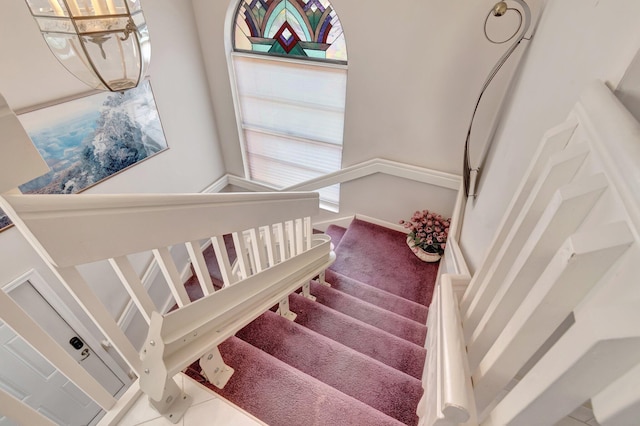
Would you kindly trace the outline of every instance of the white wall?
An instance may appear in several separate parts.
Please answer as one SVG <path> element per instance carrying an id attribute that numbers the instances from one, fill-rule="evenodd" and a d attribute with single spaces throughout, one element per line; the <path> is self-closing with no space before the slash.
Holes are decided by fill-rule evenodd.
<path id="1" fill-rule="evenodd" d="M 462 248 L 472 269 L 476 269 L 482 260 L 505 210 L 542 136 L 547 129 L 563 122 L 585 86 L 594 79 L 606 80 L 612 88 L 617 85 L 640 45 L 640 32 L 638 22 L 640 3 L 636 0 L 554 0 L 548 2 L 516 83 L 503 117 L 479 185 L 479 195 L 474 203 L 468 203 L 461 239 Z"/>
<path id="2" fill-rule="evenodd" d="M 90 189 L 91 193 L 172 192 L 198 192 L 225 174 L 209 93 L 208 85 L 200 53 L 193 12 L 189 4 L 170 0 L 144 0 L 143 6 L 150 32 L 152 47 L 150 78 L 168 144 L 170 149 Z M 5 1 L 0 19 L 0 54 L 2 58 L 0 69 L 0 91 L 15 111 L 86 92 L 88 88 L 68 73 L 51 54 L 28 10 L 24 1 Z M 16 230 L 12 228 L 0 234 L 0 285 L 9 282 L 31 269 L 35 269 L 70 302 L 68 296 L 46 266 Z M 108 274 L 104 266 L 95 266 L 82 269 L 114 317 L 120 314 L 128 297 L 112 272 Z M 143 271 L 149 261 L 148 256 L 136 256 L 136 267 Z M 185 253 L 175 253 L 183 258 Z"/>
<path id="3" fill-rule="evenodd" d="M 350 0 L 331 0 L 344 28 L 348 52 L 348 74 L 344 137 L 343 168 L 377 157 L 453 173 L 461 174 L 463 145 L 472 110 L 483 82 L 492 66 L 504 51 L 504 46 L 490 45 L 482 36 L 484 21 L 495 1 L 491 0 L 474 1 L 398 0 L 392 2 L 376 0 L 363 3 Z M 194 7 L 215 110 L 225 164 L 229 173 L 244 176 L 227 59 L 230 45 L 224 43 L 231 30 L 231 19 L 239 0 L 210 1 L 206 0 L 192 0 Z M 402 213 L 410 215 L 415 208 L 441 210 L 444 214 L 453 207 L 453 202 L 444 202 L 438 193 L 430 203 L 430 189 L 426 187 L 416 193 L 414 185 L 397 185 L 396 179 L 377 179 L 343 187 L 340 214 L 359 213 L 366 207 L 367 214 L 387 220 Z M 397 197 L 415 202 L 403 202 L 397 212 L 389 213 L 387 206 L 374 208 L 383 201 L 378 197 L 366 199 L 359 197 L 357 206 L 350 197 L 360 185 L 381 185 L 395 188 Z M 453 200 L 455 195 L 446 195 L 447 200 Z"/>
<path id="4" fill-rule="evenodd" d="M 504 47 L 491 46 L 482 36 L 485 17 L 495 2 L 483 0 L 471 3 L 461 0 L 447 2 L 399 0 L 391 4 L 381 1 L 371 1 L 366 4 L 345 0 L 333 0 L 332 4 L 340 17 L 345 33 L 349 58 L 344 140 L 343 167 L 378 157 L 454 173 L 460 173 L 464 140 L 472 109 L 483 82 L 498 57 L 504 52 Z M 222 145 L 228 170 L 239 175 L 243 174 L 223 37 L 230 4 L 237 5 L 237 0 L 216 2 L 193 0 L 215 106 L 221 134 Z"/>

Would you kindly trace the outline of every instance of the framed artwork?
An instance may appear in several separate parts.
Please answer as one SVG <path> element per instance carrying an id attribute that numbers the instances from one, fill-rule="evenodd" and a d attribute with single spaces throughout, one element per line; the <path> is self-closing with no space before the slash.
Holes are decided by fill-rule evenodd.
<path id="1" fill-rule="evenodd" d="M 38 150 L 51 169 L 48 173 L 20 186 L 21 192 L 31 194 L 67 194 L 80 192 L 130 167 L 163 151 L 168 148 L 149 81 L 136 88 L 120 93 L 103 92 L 18 115 L 18 117 Z M 0 209 L 0 230 L 11 223 Z"/>
<path id="2" fill-rule="evenodd" d="M 0 208 L 0 231 L 1 231 L 5 228 L 11 225 L 11 222 L 5 213 Z"/>

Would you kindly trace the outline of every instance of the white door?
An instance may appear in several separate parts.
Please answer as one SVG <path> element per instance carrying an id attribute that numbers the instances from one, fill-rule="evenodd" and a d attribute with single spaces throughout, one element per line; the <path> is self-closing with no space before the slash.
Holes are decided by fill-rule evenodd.
<path id="1" fill-rule="evenodd" d="M 89 425 L 101 412 L 101 408 L 90 399 L 36 351 L 7 326 L 0 322 L 0 386 L 60 425 Z M 41 327 L 57 341 L 100 383 L 114 396 L 123 388 L 124 384 L 51 306 L 27 280 L 25 283 L 11 289 L 8 293 Z M 0 426 L 14 425 L 7 419 L 0 416 Z"/>

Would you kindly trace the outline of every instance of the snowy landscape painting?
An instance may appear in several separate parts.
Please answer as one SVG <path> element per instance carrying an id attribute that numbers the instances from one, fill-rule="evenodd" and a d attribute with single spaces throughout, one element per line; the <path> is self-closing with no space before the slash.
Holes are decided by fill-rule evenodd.
<path id="1" fill-rule="evenodd" d="M 52 171 L 20 186 L 22 193 L 41 194 L 67 194 L 79 192 L 125 169 L 166 149 L 167 145 L 150 85 L 146 82 L 139 87 L 122 93 L 100 93 L 20 115 L 19 119 Z M 0 209 L 0 229 L 10 222 Z"/>

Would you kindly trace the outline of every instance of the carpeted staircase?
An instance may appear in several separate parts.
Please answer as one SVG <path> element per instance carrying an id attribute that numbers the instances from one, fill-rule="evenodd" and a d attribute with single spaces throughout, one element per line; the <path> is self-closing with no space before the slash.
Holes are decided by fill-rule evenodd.
<path id="1" fill-rule="evenodd" d="M 426 331 L 427 306 L 431 299 L 438 265 L 420 262 L 405 245 L 405 234 L 355 219 L 348 229 L 331 226 L 327 231 L 334 243 L 337 260 L 325 274 L 330 288 L 314 280 L 311 284 L 311 293 L 318 299 L 314 302 L 298 294 L 290 295 L 290 310 L 297 314 L 294 323 L 269 310 L 218 347 L 223 358 L 236 371 L 223 389 L 218 389 L 203 378 L 197 362 L 187 369 L 186 373 L 266 423 L 273 426 L 320 425 L 417 425 L 416 409 L 422 393 L 421 379 L 426 353 L 424 346 Z M 214 283 L 221 285 L 219 269 L 210 248 L 205 254 Z M 193 299 L 203 296 L 194 277 L 187 287 Z"/>

